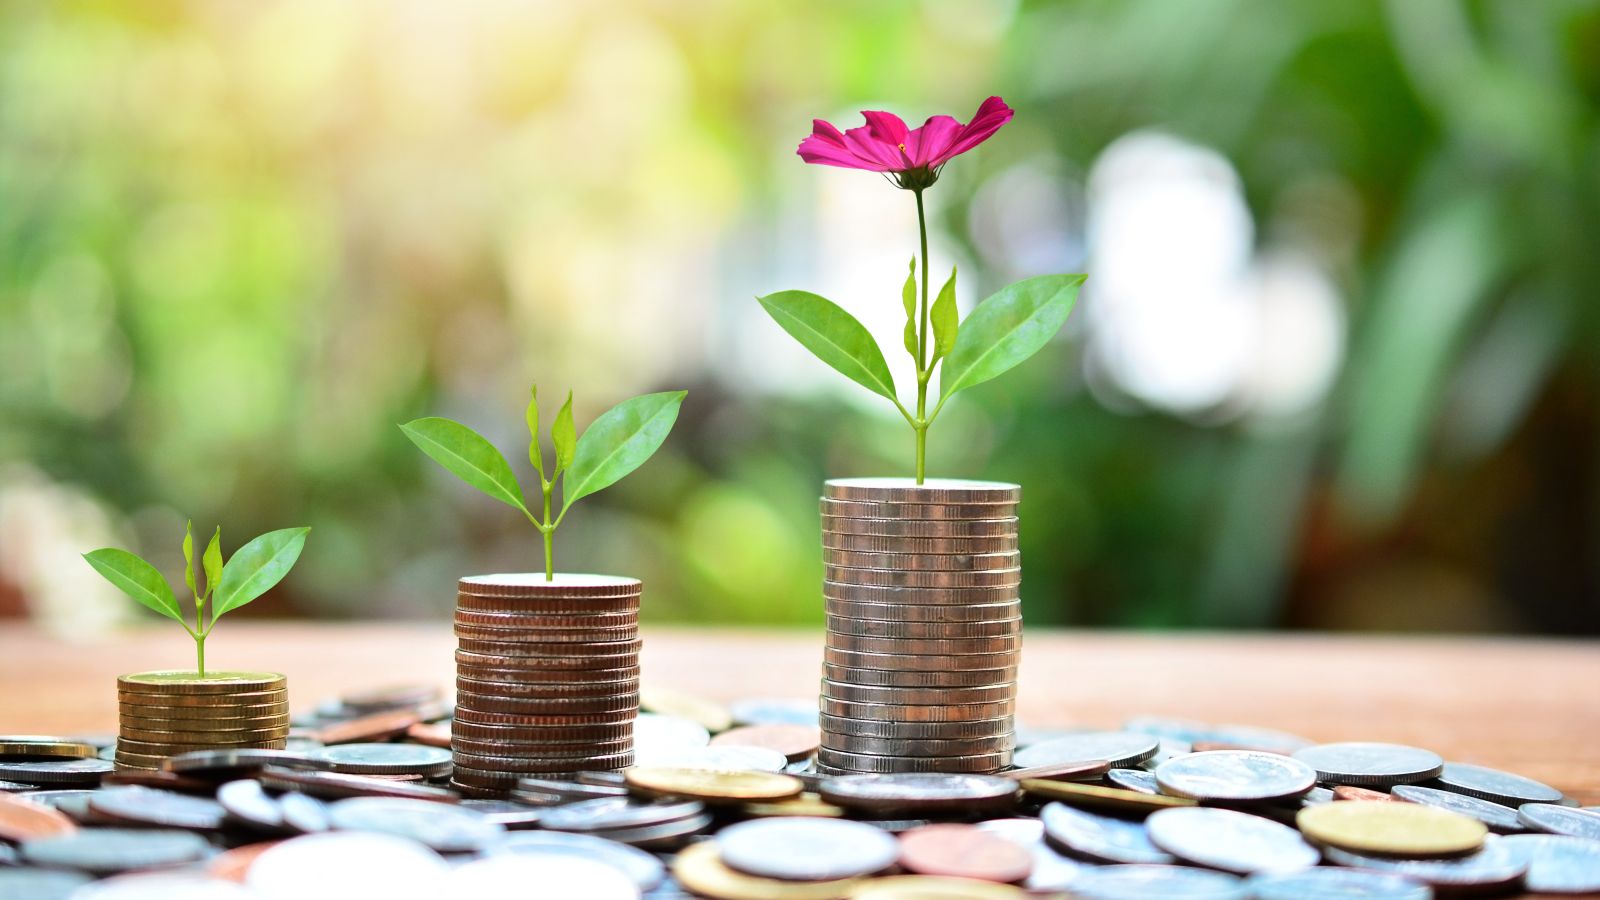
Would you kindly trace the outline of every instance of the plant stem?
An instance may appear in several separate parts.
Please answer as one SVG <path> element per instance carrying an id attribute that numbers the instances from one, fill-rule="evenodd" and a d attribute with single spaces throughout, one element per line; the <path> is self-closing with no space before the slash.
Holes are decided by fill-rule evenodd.
<path id="1" fill-rule="evenodd" d="M 197 634 L 195 638 L 197 655 L 197 665 L 199 677 L 205 678 L 205 650 L 204 646 L 206 637 L 204 634 Z"/>
<path id="2" fill-rule="evenodd" d="M 540 526 L 543 540 L 545 561 L 545 572 L 547 582 L 553 581 L 553 538 L 555 526 L 551 521 L 551 509 L 553 482 L 546 482 L 541 479 L 543 510 L 543 522 Z"/>
<path id="3" fill-rule="evenodd" d="M 916 437 L 915 475 L 917 485 L 923 484 L 925 477 L 925 456 L 928 421 L 926 414 L 927 387 L 932 368 L 927 361 L 929 317 L 929 284 L 928 241 L 922 189 L 914 190 L 917 206 L 922 263 L 917 370 L 917 414 L 914 426 Z"/>
<path id="4" fill-rule="evenodd" d="M 205 674 L 204 649 L 204 644 L 207 633 L 203 626 L 203 612 L 204 600 L 198 594 L 195 598 L 195 627 L 193 633 L 196 642 L 197 658 L 197 669 L 199 677 L 203 678 Z"/>

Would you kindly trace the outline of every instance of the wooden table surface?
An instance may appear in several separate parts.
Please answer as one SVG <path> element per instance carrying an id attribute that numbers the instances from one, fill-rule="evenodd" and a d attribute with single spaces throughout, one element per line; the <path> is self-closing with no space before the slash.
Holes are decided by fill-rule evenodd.
<path id="1" fill-rule="evenodd" d="M 1587 804 L 1600 804 L 1600 641 L 1293 635 L 1163 634 L 1028 631 L 1025 642 L 1019 700 L 1021 721 L 1034 727 L 1075 726 L 1115 727 L 1128 716 L 1146 714 L 1279 728 L 1317 740 L 1380 740 L 1425 746 L 1450 759 L 1507 769 L 1547 782 Z M 344 691 L 420 681 L 451 687 L 453 635 L 447 622 L 331 624 L 229 622 L 208 643 L 208 660 L 216 668 L 273 670 L 288 674 L 292 705 L 302 709 Z M 68 644 L 13 622 L 0 622 L 0 733 L 115 731 L 115 675 L 126 672 L 183 666 L 192 661 L 192 645 L 180 631 L 155 627 L 102 640 Z M 717 699 L 815 696 L 820 668 L 821 631 L 783 631 L 646 627 L 642 666 L 646 684 L 667 686 Z"/>

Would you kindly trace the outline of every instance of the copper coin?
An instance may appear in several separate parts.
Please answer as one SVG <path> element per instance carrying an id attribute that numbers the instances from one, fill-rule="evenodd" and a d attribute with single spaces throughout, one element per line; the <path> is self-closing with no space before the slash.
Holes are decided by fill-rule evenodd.
<path id="1" fill-rule="evenodd" d="M 1267 753 L 1277 755 L 1288 755 L 1282 747 L 1269 747 L 1255 746 L 1219 741 L 1196 741 L 1191 744 L 1191 751 L 1196 753 L 1222 750 Z"/>
<path id="2" fill-rule="evenodd" d="M 1014 571 L 1020 566 L 1020 551 L 1013 550 L 978 554 L 884 553 L 836 549 L 823 549 L 823 559 L 826 566 L 846 568 L 853 570 L 892 570 L 902 572 L 918 571 L 932 573 L 971 573 L 987 571 Z"/>
<path id="3" fill-rule="evenodd" d="M 513 659 L 511 667 L 547 665 L 559 668 L 577 666 L 581 668 L 593 666 L 598 660 L 635 660 L 642 643 L 638 637 L 606 642 L 566 643 L 542 643 L 514 640 L 458 638 L 458 653 L 468 653 L 486 656 L 499 656 Z M 545 661 L 530 663 L 530 658 Z"/>
<path id="4" fill-rule="evenodd" d="M 542 773 L 625 768 L 633 764 L 633 752 L 630 750 L 622 753 L 563 757 L 527 758 L 461 753 L 456 753 L 456 767 L 493 773 L 499 772 Z"/>
<path id="5" fill-rule="evenodd" d="M 894 655 L 905 654 L 919 656 L 933 655 L 952 656 L 979 656 L 992 657 L 1019 652 L 1022 644 L 1021 634 L 1017 632 L 999 636 L 946 639 L 873 637 L 843 634 L 830 630 L 825 635 L 825 647 L 848 652 Z M 981 668 L 989 666 L 972 666 Z"/>
<path id="6" fill-rule="evenodd" d="M 563 673 L 561 680 L 575 677 L 570 673 L 617 670 L 637 666 L 637 642 L 628 642 L 634 645 L 632 649 L 619 654 L 598 657 L 580 654 L 567 656 L 510 655 L 504 653 L 489 653 L 469 648 L 456 649 L 455 654 L 459 672 L 461 666 L 475 666 L 481 668 L 531 672 L 554 671 Z"/>
<path id="7" fill-rule="evenodd" d="M 269 841 L 240 846 L 221 853 L 211 859 L 206 865 L 205 873 L 215 878 L 244 884 L 249 867 L 257 858 L 268 850 L 278 845 L 282 841 Z"/>
<path id="8" fill-rule="evenodd" d="M 997 604 L 1020 600 L 1020 582 L 1003 583 L 987 585 L 899 585 L 891 583 L 862 583 L 859 579 L 837 580 L 830 577 L 823 582 L 822 590 L 823 598 L 858 603 L 888 604 L 914 606 L 956 605 L 960 606 Z"/>
<path id="9" fill-rule="evenodd" d="M 712 738 L 710 742 L 711 746 L 748 746 L 774 750 L 792 761 L 803 759 L 816 751 L 821 741 L 821 732 L 819 727 L 812 725 L 789 724 L 744 725 L 721 733 Z"/>
<path id="10" fill-rule="evenodd" d="M 1110 763 L 1105 761 L 1095 762 L 1069 762 L 1058 764 L 1050 764 L 1001 772 L 1000 775 L 1019 781 L 1030 779 L 1036 779 L 1066 781 L 1091 781 L 1099 778 L 1111 769 Z"/>
<path id="11" fill-rule="evenodd" d="M 927 705 L 987 703 L 1015 699 L 1017 686 L 1014 682 L 1005 682 L 993 685 L 957 688 L 940 688 L 890 687 L 852 684 L 824 679 L 822 683 L 822 693 L 825 697 L 857 703 L 884 703 L 904 705 Z"/>
<path id="12" fill-rule="evenodd" d="M 601 597 L 521 599 L 461 592 L 457 595 L 457 611 L 533 616 L 574 616 L 588 614 L 617 614 L 636 613 L 641 605 L 639 594 Z"/>
<path id="13" fill-rule="evenodd" d="M 1337 785 L 1332 788 L 1335 801 L 1396 801 L 1389 793 L 1350 785 Z"/>
<path id="14" fill-rule="evenodd" d="M 456 670 L 458 679 L 533 685 L 588 684 L 608 684 L 639 679 L 640 669 L 635 659 L 630 665 L 604 668 L 574 669 L 542 669 L 514 668 L 476 663 L 470 659 L 463 661 L 458 653 Z"/>
<path id="15" fill-rule="evenodd" d="M 638 624 L 638 612 L 601 612 L 586 614 L 570 614 L 530 615 L 517 613 L 485 612 L 457 609 L 454 615 L 454 624 L 458 627 L 498 630 L 518 630 L 557 633 L 596 631 L 633 630 Z"/>
<path id="16" fill-rule="evenodd" d="M 1018 656 L 1014 651 L 1007 652 L 959 655 L 915 654 L 906 653 L 896 654 L 853 651 L 824 646 L 824 660 L 827 665 L 870 670 L 937 672 L 956 671 L 968 672 L 978 670 L 1002 674 L 988 683 L 1013 680 Z M 832 680 L 850 680 L 836 678 Z"/>
<path id="17" fill-rule="evenodd" d="M 821 714 L 838 717 L 896 722 L 961 722 L 992 719 L 1013 714 L 1015 710 L 1015 700 L 957 705 L 890 705 L 875 703 L 857 703 L 839 700 L 824 696 L 820 700 Z"/>
<path id="18" fill-rule="evenodd" d="M 541 653 L 548 651 L 550 655 L 567 655 L 574 651 L 567 649 L 575 645 L 600 647 L 603 651 L 611 645 L 639 639 L 637 626 L 611 629 L 551 630 L 531 628 L 498 628 L 456 623 L 454 633 L 461 642 L 527 644 L 538 645 Z"/>
<path id="19" fill-rule="evenodd" d="M 452 739 L 452 750 L 463 764 L 470 764 L 467 759 L 475 757 L 488 757 L 527 760 L 548 760 L 557 759 L 576 760 L 627 753 L 633 751 L 633 740 L 629 738 L 611 740 L 555 743 L 534 739 L 522 739 L 480 740 L 465 738 L 458 735 Z"/>
<path id="20" fill-rule="evenodd" d="M 457 709 L 464 707 L 476 712 L 515 715 L 608 715 L 637 712 L 640 698 L 633 690 L 608 695 L 572 698 L 565 698 L 501 696 L 492 693 L 474 692 L 458 692 Z"/>
<path id="21" fill-rule="evenodd" d="M 821 517 L 823 534 L 842 535 L 847 534 L 929 539 L 961 539 L 1011 536 L 1017 534 L 1019 521 L 1014 515 L 983 519 L 961 519 L 933 521 L 878 517 L 841 516 L 824 513 Z"/>
<path id="22" fill-rule="evenodd" d="M 937 671 L 888 668 L 866 668 L 825 663 L 824 676 L 831 681 L 866 686 L 924 688 L 980 687 L 1015 681 L 1017 669 L 1016 665 L 998 669 L 978 669 L 967 671 Z"/>
<path id="23" fill-rule="evenodd" d="M 948 589 L 982 587 L 1009 587 L 1016 591 L 1021 585 L 1021 571 L 1019 567 L 976 569 L 954 571 L 913 569 L 898 566 L 876 567 L 826 564 L 824 570 L 824 580 L 844 585 L 879 587 L 943 588 Z"/>
<path id="24" fill-rule="evenodd" d="M 537 740 L 552 743 L 578 743 L 590 741 L 606 741 L 627 739 L 633 736 L 633 720 L 615 723 L 564 725 L 553 724 L 535 725 L 524 723 L 475 723 L 458 719 L 453 724 L 454 732 L 480 740 L 504 739 L 509 740 Z"/>
<path id="25" fill-rule="evenodd" d="M 405 732 L 407 739 L 428 746 L 446 748 L 450 747 L 451 733 L 451 725 L 447 723 L 418 723 L 411 726 Z"/>
<path id="26" fill-rule="evenodd" d="M 849 500 L 823 497 L 819 501 L 819 512 L 824 517 L 923 522 L 982 520 L 1017 517 L 1018 510 L 1016 502 L 976 503 L 910 503 Z"/>
<path id="27" fill-rule="evenodd" d="M 454 722 L 460 725 L 562 728 L 593 726 L 608 728 L 630 728 L 637 715 L 636 707 L 602 713 L 576 713 L 553 711 L 543 711 L 523 714 L 513 713 L 500 713 L 480 710 L 462 703 L 455 711 Z"/>
<path id="28" fill-rule="evenodd" d="M 49 806 L 8 794 L 0 793 L 0 840 L 16 843 L 74 833 L 78 826 L 63 813 Z"/>
<path id="29" fill-rule="evenodd" d="M 410 727 L 422 721 L 421 714 L 413 710 L 396 710 L 391 712 L 376 713 L 324 726 L 316 731 L 316 738 L 324 744 L 334 744 L 379 741 L 401 735 Z"/>
<path id="30" fill-rule="evenodd" d="M 832 532 L 824 528 L 822 536 L 823 549 L 871 553 L 920 554 L 946 555 L 959 554 L 980 554 L 1015 551 L 1019 546 L 1017 533 L 984 537 L 916 537 Z"/>
<path id="31" fill-rule="evenodd" d="M 900 863 L 906 870 L 922 874 L 966 878 L 1005 883 L 1020 881 L 1028 876 L 1032 870 L 1033 858 L 1029 850 L 1021 845 L 969 824 L 942 823 L 915 828 L 900 835 Z"/>
<path id="32" fill-rule="evenodd" d="M 458 693 L 464 692 L 482 696 L 492 696 L 504 698 L 525 698 L 578 699 L 586 697 L 601 697 L 637 693 L 641 682 L 637 677 L 626 678 L 613 681 L 592 681 L 522 682 L 499 679 L 489 680 L 458 675 L 456 682 Z"/>

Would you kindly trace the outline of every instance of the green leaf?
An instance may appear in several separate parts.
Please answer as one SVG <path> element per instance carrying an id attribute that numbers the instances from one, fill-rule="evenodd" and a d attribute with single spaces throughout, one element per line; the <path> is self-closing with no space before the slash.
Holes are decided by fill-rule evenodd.
<path id="1" fill-rule="evenodd" d="M 233 554 L 222 570 L 212 614 L 212 620 L 257 598 L 284 578 L 299 558 L 310 528 L 301 527 L 272 531 L 255 538 Z"/>
<path id="2" fill-rule="evenodd" d="M 539 415 L 537 404 L 537 385 L 531 388 L 530 400 L 526 409 L 525 416 L 530 435 L 530 442 L 528 451 L 530 462 L 542 478 L 544 473 L 540 440 Z"/>
<path id="3" fill-rule="evenodd" d="M 951 276 L 940 291 L 930 310 L 931 324 L 934 336 L 934 349 L 930 364 L 948 355 L 956 344 L 959 322 L 959 317 L 955 297 L 956 270 L 953 266 Z"/>
<path id="4" fill-rule="evenodd" d="M 1004 288 L 981 303 L 967 318 L 945 362 L 941 380 L 942 399 L 1002 374 L 1037 352 L 1058 332 L 1072 310 L 1078 291 L 1086 276 L 1075 274 L 1041 276 L 1020 281 Z"/>
<path id="5" fill-rule="evenodd" d="M 526 513 L 520 490 L 509 464 L 501 453 L 483 437 L 464 425 L 445 418 L 428 417 L 414 420 L 399 426 L 412 442 L 435 461 L 470 485 L 491 497 Z"/>
<path id="6" fill-rule="evenodd" d="M 203 555 L 203 565 L 206 577 L 206 588 L 207 594 L 215 593 L 218 586 L 223 568 L 223 562 L 220 544 L 220 526 L 218 526 Z"/>
<path id="7" fill-rule="evenodd" d="M 573 461 L 577 440 L 572 411 L 572 394 L 570 390 L 566 402 L 559 411 L 552 428 L 552 439 L 555 446 L 557 474 L 567 469 Z"/>
<path id="8" fill-rule="evenodd" d="M 757 298 L 776 322 L 821 360 L 845 376 L 878 394 L 896 401 L 893 380 L 881 351 L 866 328 L 846 311 L 829 300 L 805 291 L 784 291 Z"/>
<path id="9" fill-rule="evenodd" d="M 182 544 L 182 550 L 185 562 L 185 569 L 184 576 L 186 585 L 193 596 L 198 596 L 194 571 L 192 527 L 192 520 L 186 520 L 185 535 Z"/>
<path id="10" fill-rule="evenodd" d="M 909 273 L 902 289 L 903 304 L 907 319 L 904 331 L 904 346 L 907 351 L 920 365 L 917 317 L 917 293 L 915 275 L 916 259 L 914 255 L 910 262 Z"/>
<path id="11" fill-rule="evenodd" d="M 168 583 L 154 567 L 134 554 L 115 548 L 103 548 L 83 555 L 85 560 L 111 583 L 137 602 L 181 623 L 183 619 L 182 612 Z"/>
<path id="12" fill-rule="evenodd" d="M 648 394 L 624 401 L 603 414 L 590 425 L 578 440 L 564 489 L 563 511 L 580 498 L 609 486 L 639 467 L 661 446 L 676 420 L 686 390 Z"/>

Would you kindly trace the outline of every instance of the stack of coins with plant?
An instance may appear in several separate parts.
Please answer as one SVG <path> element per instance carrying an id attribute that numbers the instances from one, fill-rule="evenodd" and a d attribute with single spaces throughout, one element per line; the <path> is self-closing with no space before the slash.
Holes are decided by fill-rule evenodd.
<path id="1" fill-rule="evenodd" d="M 285 675 L 261 672 L 206 671 L 205 642 L 220 616 L 253 601 L 283 579 L 298 559 L 310 528 L 290 528 L 266 533 L 249 542 L 224 563 L 218 527 L 202 556 L 204 588 L 196 580 L 192 529 L 186 526 L 184 541 L 185 581 L 193 600 L 193 625 L 189 623 L 170 585 L 154 566 L 128 551 L 108 547 L 85 554 L 85 559 L 106 579 L 136 601 L 180 623 L 195 643 L 197 663 L 195 671 L 171 670 L 145 672 L 118 676 L 119 728 L 115 759 L 119 768 L 157 769 L 167 757 L 195 750 L 241 748 L 283 749 L 289 729 L 288 699 Z"/>
<path id="2" fill-rule="evenodd" d="M 818 767 L 839 772 L 990 772 L 1008 765 L 1015 734 L 1012 722 L 1021 637 L 1020 574 L 1016 511 L 1021 487 L 1007 483 L 926 479 L 926 435 L 952 395 L 1002 374 L 1040 350 L 1066 323 L 1085 275 L 1042 275 L 1011 284 L 979 303 L 963 321 L 958 312 L 954 270 L 931 302 L 924 193 L 936 184 L 946 162 L 988 140 L 1014 115 L 999 97 L 989 97 L 967 124 L 939 115 L 914 130 L 890 112 L 865 112 L 866 125 L 843 132 L 820 119 L 797 152 L 808 163 L 872 171 L 913 194 L 918 212 L 921 270 L 914 255 L 900 295 L 906 318 L 902 342 L 915 367 L 915 400 L 910 407 L 901 401 L 883 352 L 866 328 L 841 306 L 813 293 L 791 289 L 758 298 L 776 322 L 830 367 L 891 402 L 914 432 L 914 477 L 827 481 L 822 499 L 827 629 L 822 704 L 823 743 Z M 929 402 L 936 375 L 937 401 Z"/>
<path id="3" fill-rule="evenodd" d="M 633 723 L 639 707 L 638 620 L 643 584 L 636 578 L 555 572 L 552 537 L 574 502 L 617 481 L 645 462 L 662 444 L 676 420 L 685 392 L 654 393 L 627 400 L 603 414 L 579 437 L 574 426 L 570 393 L 550 428 L 555 461 L 547 468 L 542 448 L 536 387 L 525 412 L 531 438 L 528 455 L 540 483 L 539 516 L 531 512 L 507 460 L 492 444 L 466 426 L 444 418 L 422 418 L 401 426 L 405 433 L 426 454 L 473 487 L 521 511 L 543 536 L 544 573 L 470 576 L 459 579 L 456 621 L 457 702 L 452 726 L 453 786 L 471 796 L 502 796 L 522 777 L 625 768 L 633 764 Z M 553 504 L 557 483 L 563 488 L 559 510 Z"/>

